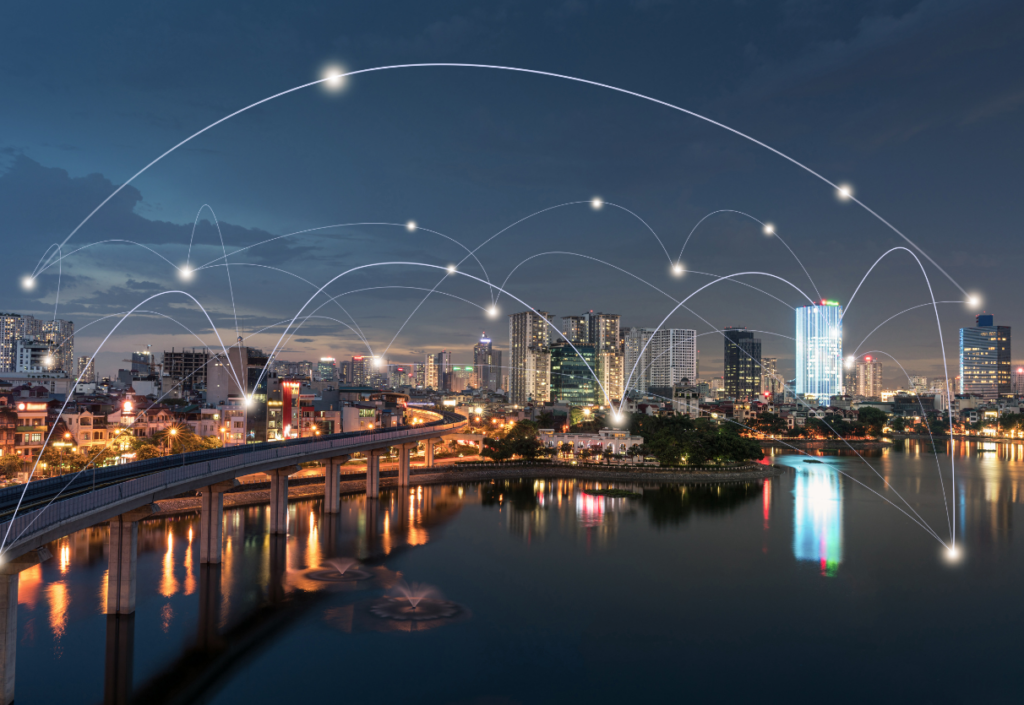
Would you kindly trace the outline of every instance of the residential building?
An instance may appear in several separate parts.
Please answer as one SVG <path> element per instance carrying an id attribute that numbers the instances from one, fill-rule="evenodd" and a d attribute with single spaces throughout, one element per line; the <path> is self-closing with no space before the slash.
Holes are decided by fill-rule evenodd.
<path id="1" fill-rule="evenodd" d="M 78 361 L 77 374 L 81 377 L 80 382 L 85 384 L 96 383 L 95 367 L 94 360 L 92 360 L 87 356 L 79 356 Z"/>
<path id="2" fill-rule="evenodd" d="M 759 395 L 761 387 L 761 340 L 745 329 L 728 327 L 723 331 L 724 341 L 724 375 L 726 396 L 738 400 L 745 400 Z"/>
<path id="3" fill-rule="evenodd" d="M 335 358 L 331 357 L 321 357 L 317 367 L 317 375 L 320 381 L 334 381 L 336 376 L 336 369 Z"/>
<path id="4" fill-rule="evenodd" d="M 697 372 L 696 331 L 691 329 L 662 329 L 652 335 L 648 346 L 650 362 L 648 372 L 648 387 L 673 387 L 679 385 L 689 385 L 696 382 Z"/>
<path id="5" fill-rule="evenodd" d="M 162 388 L 173 397 L 186 397 L 191 391 L 206 387 L 207 377 L 207 365 L 210 359 L 210 354 L 206 348 L 197 348 L 176 350 L 172 348 L 170 352 L 163 352 L 162 372 L 165 379 Z"/>
<path id="6" fill-rule="evenodd" d="M 910 379 L 911 385 L 916 393 L 920 395 L 924 393 L 928 390 L 929 386 L 927 377 L 921 376 L 912 376 Z"/>
<path id="7" fill-rule="evenodd" d="M 651 385 L 649 376 L 651 355 L 648 343 L 652 333 L 651 329 L 636 327 L 623 328 L 623 342 L 622 346 L 624 361 L 623 369 L 625 386 L 628 391 L 644 394 Z"/>
<path id="8" fill-rule="evenodd" d="M 369 382 L 369 378 L 372 371 L 372 358 L 366 356 L 358 355 L 351 358 L 350 365 L 349 383 L 354 386 L 360 387 L 367 386 Z"/>
<path id="9" fill-rule="evenodd" d="M 869 355 L 859 359 L 856 364 L 857 383 L 856 390 L 857 395 L 868 398 L 881 398 L 883 369 L 880 361 Z"/>
<path id="10" fill-rule="evenodd" d="M 778 372 L 778 359 L 775 357 L 761 357 L 761 395 L 772 398 L 782 393 L 784 385 L 783 377 Z"/>
<path id="11" fill-rule="evenodd" d="M 501 376 L 502 372 L 501 357 L 501 351 L 493 349 L 492 341 L 484 332 L 478 343 L 474 347 L 474 365 L 476 369 L 478 386 L 481 389 L 497 390 L 501 388 Z"/>
<path id="12" fill-rule="evenodd" d="M 974 395 L 991 402 L 1011 395 L 1011 330 L 1009 326 L 995 326 L 993 314 L 982 313 L 976 316 L 976 327 L 960 329 L 960 393 Z"/>
<path id="13" fill-rule="evenodd" d="M 546 312 L 536 312 L 532 310 L 509 315 L 509 345 L 510 349 L 509 390 L 509 402 L 515 405 L 524 405 L 532 401 L 547 401 L 550 397 L 550 354 L 548 350 L 551 338 L 549 321 L 552 315 Z"/>
<path id="14" fill-rule="evenodd" d="M 14 371 L 20 374 L 39 374 L 53 371 L 54 359 L 51 354 L 49 344 L 43 341 L 27 338 L 23 338 L 16 341 L 14 345 L 15 364 Z"/>
<path id="15" fill-rule="evenodd" d="M 819 304 L 797 307 L 796 312 L 796 371 L 795 394 L 826 407 L 830 398 L 841 394 L 843 381 L 842 340 L 842 307 L 836 301 L 823 301 Z"/>

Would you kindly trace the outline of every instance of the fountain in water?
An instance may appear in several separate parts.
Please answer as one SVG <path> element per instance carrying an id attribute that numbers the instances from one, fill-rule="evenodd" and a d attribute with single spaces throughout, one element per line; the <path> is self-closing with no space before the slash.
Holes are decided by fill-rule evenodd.
<path id="1" fill-rule="evenodd" d="M 328 567 L 324 567 L 308 572 L 306 577 L 312 580 L 324 582 L 355 582 L 372 578 L 371 574 L 360 565 L 356 559 L 348 557 L 329 558 L 325 563 Z"/>
<path id="2" fill-rule="evenodd" d="M 374 602 L 370 607 L 370 612 L 376 616 L 386 619 L 405 621 L 426 621 L 456 617 L 463 609 L 455 603 L 442 599 L 440 594 L 434 587 L 416 583 L 408 584 L 400 580 L 392 589 L 388 595 Z"/>

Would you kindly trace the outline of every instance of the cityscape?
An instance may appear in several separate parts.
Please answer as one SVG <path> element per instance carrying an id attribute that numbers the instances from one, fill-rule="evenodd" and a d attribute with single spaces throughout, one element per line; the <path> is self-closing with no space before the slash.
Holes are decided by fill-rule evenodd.
<path id="1" fill-rule="evenodd" d="M 698 703 L 762 699 L 768 678 L 788 680 L 787 701 L 894 702 L 1013 702 L 1020 698 L 1006 637 L 1024 617 L 1013 589 L 1024 564 L 1013 552 L 1014 516 L 1024 501 L 1024 357 L 1011 344 L 1024 312 L 1012 272 L 1022 244 L 1014 237 L 1024 9 L 1004 0 L 732 6 L 682 2 L 503 1 L 488 5 L 218 6 L 63 7 L 58 21 L 36 6 L 9 8 L 12 41 L 0 56 L 12 103 L 0 149 L 0 228 L 8 263 L 0 309 L 0 662 L 3 703 L 275 703 L 296 697 L 455 703 L 643 700 L 679 697 L 679 667 L 714 676 L 687 688 Z M 996 671 L 994 679 L 949 679 L 953 672 Z"/>

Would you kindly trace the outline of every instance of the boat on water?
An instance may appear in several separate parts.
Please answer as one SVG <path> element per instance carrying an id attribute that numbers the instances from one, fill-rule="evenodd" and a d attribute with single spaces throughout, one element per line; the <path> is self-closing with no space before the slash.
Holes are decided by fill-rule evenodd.
<path id="1" fill-rule="evenodd" d="M 803 462 L 808 463 L 814 463 L 823 464 L 822 461 L 814 459 L 804 459 Z"/>

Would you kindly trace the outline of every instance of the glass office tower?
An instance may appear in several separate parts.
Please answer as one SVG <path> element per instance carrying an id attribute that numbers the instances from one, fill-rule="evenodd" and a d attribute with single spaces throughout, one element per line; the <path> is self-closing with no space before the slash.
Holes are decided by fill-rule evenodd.
<path id="1" fill-rule="evenodd" d="M 824 300 L 820 303 L 796 308 L 796 395 L 803 395 L 807 401 L 814 400 L 818 405 L 828 406 L 830 398 L 841 394 L 843 381 L 842 338 L 842 308 L 837 302 Z"/>

